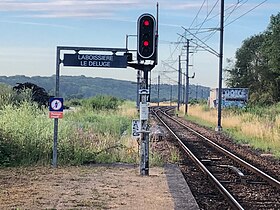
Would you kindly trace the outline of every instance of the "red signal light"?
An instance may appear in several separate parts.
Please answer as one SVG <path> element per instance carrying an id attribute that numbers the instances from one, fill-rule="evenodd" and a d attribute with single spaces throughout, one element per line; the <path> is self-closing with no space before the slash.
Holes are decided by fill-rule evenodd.
<path id="1" fill-rule="evenodd" d="M 155 18 L 150 14 L 145 13 L 141 15 L 138 19 L 137 24 L 137 60 L 141 61 L 146 60 L 151 60 L 155 61 L 156 55 L 156 35 L 155 37 L 156 22 Z"/>
<path id="2" fill-rule="evenodd" d="M 147 20 L 144 20 L 143 24 L 144 22 L 144 26 L 149 26 L 150 24 L 151 23 Z"/>

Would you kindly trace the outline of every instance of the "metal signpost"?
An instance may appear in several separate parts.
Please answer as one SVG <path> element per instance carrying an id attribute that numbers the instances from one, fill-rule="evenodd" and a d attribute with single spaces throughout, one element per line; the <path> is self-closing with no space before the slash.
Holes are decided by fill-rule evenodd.
<path id="1" fill-rule="evenodd" d="M 57 144 L 58 126 L 58 119 L 61 119 L 63 116 L 63 98 L 50 98 L 49 105 L 50 103 L 49 110 L 49 117 L 55 119 L 54 133 L 54 137 L 53 154 L 53 158 L 52 163 L 53 167 L 57 167 Z"/>
<path id="2" fill-rule="evenodd" d="M 137 80 L 139 85 L 140 75 L 140 70 L 143 71 L 143 81 L 140 88 L 137 100 L 137 106 L 139 101 L 140 115 L 140 120 L 134 120 L 132 124 L 132 136 L 141 139 L 141 148 L 140 175 L 149 175 L 149 126 L 148 122 L 149 114 L 149 106 L 148 104 L 150 96 L 148 88 L 148 76 L 152 69 L 157 65 L 158 35 L 156 20 L 151 14 L 145 14 L 141 15 L 138 19 L 137 24 L 137 61 L 133 63 L 132 55 L 127 48 L 105 48 L 77 47 L 57 46 L 56 64 L 56 82 L 55 97 L 59 98 L 59 92 L 60 66 L 62 64 L 67 67 L 88 67 L 111 68 L 125 68 L 128 66 L 138 70 Z M 54 136 L 53 159 L 53 167 L 57 167 L 57 142 L 58 118 L 54 118 Z M 51 102 L 53 109 L 58 109 L 61 104 L 56 100 L 55 102 Z M 66 51 L 62 57 L 61 55 L 61 51 Z M 95 52 L 92 54 L 88 54 L 88 51 Z M 106 52 L 105 54 L 95 53 L 100 52 Z"/>
<path id="3" fill-rule="evenodd" d="M 57 46 L 56 65 L 56 79 L 55 98 L 50 101 L 50 117 L 52 114 L 52 118 L 54 118 L 54 133 L 53 154 L 53 158 L 52 163 L 53 167 L 57 168 L 57 154 L 58 132 L 58 118 L 62 118 L 63 112 L 61 113 L 61 109 L 63 111 L 63 102 L 62 98 L 59 98 L 59 90 L 60 70 L 61 63 L 65 66 L 78 67 L 91 67 L 114 68 L 127 68 L 127 55 L 124 53 L 127 53 L 127 49 L 121 48 L 105 48 L 83 47 L 77 47 L 61 46 Z M 101 51 L 106 52 L 109 54 L 79 54 L 80 51 L 91 52 L 97 52 Z M 61 51 L 72 51 L 72 54 L 67 53 L 63 54 L 63 59 L 61 59 Z M 117 53 L 122 53 L 122 55 L 117 55 Z"/>

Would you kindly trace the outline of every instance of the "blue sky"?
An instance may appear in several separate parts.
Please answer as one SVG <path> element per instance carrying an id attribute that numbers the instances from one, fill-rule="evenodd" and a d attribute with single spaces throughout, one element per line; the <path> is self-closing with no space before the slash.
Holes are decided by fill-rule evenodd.
<path id="1" fill-rule="evenodd" d="M 143 13 L 150 13 L 156 15 L 156 2 L 159 2 L 159 65 L 152 71 L 152 81 L 155 82 L 159 73 L 163 82 L 175 84 L 177 75 L 173 68 L 178 68 L 178 55 L 182 54 L 183 60 L 185 55 L 182 50 L 183 44 L 175 43 L 186 41 L 177 34 L 184 34 L 184 28 L 198 29 L 197 38 L 205 40 L 212 32 L 202 33 L 204 28 L 217 28 L 219 24 L 220 1 L 214 0 L 160 0 L 156 1 L 150 0 L 0 0 L 0 26 L 1 30 L 0 43 L 0 76 L 20 75 L 35 76 L 50 76 L 55 74 L 55 66 L 56 46 L 106 47 L 125 47 L 125 38 L 127 34 L 136 35 L 136 23 L 139 16 Z M 279 0 L 225 0 L 225 15 L 224 58 L 233 58 L 236 49 L 240 47 L 243 40 L 253 35 L 263 32 L 269 23 L 270 16 L 279 12 L 280 4 Z M 218 80 L 218 58 L 208 52 L 202 51 L 197 48 L 190 57 L 190 74 L 196 73 L 195 78 L 190 80 L 190 84 L 199 84 L 216 88 Z M 130 68 L 124 69 L 76 68 L 62 67 L 61 74 L 66 75 L 84 75 L 94 77 L 106 77 L 132 81 L 136 80 L 136 71 Z M 219 46 L 219 34 L 217 31 L 206 43 L 218 52 Z M 135 38 L 129 37 L 129 49 L 136 49 Z M 190 34 L 185 34 L 188 39 L 192 37 L 194 42 L 198 42 Z"/>

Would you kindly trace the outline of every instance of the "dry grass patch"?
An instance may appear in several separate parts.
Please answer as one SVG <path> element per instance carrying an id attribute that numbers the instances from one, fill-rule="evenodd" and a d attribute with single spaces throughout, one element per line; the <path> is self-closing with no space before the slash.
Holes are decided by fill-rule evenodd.
<path id="1" fill-rule="evenodd" d="M 117 112 L 122 116 L 125 116 L 131 118 L 135 118 L 136 115 L 137 117 L 138 112 L 137 114 L 137 110 L 133 104 L 135 102 L 128 102 L 123 104 L 119 107 L 119 108 Z"/>
<path id="2" fill-rule="evenodd" d="M 280 157 L 280 116 L 276 116 L 275 121 L 271 120 L 269 116 L 264 117 L 260 117 L 256 115 L 250 113 L 246 113 L 238 114 L 234 113 L 229 110 L 222 110 L 222 126 L 232 134 L 240 140 L 245 142 L 256 148 L 264 150 L 266 152 L 271 152 Z M 215 109 L 206 110 L 205 108 L 199 105 L 189 106 L 189 115 L 203 120 L 209 122 L 215 126 L 217 122 L 217 110 Z"/>

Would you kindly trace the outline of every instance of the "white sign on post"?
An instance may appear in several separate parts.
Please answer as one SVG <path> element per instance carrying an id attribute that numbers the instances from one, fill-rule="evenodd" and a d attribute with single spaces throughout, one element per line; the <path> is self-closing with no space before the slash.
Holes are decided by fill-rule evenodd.
<path id="1" fill-rule="evenodd" d="M 137 120 L 132 120 L 132 137 L 135 138 L 139 138 L 140 136 L 140 120 L 136 119 Z"/>
<path id="2" fill-rule="evenodd" d="M 142 104 L 141 102 L 140 105 L 140 120 L 148 120 L 148 116 L 149 112 L 148 105 L 147 103 Z"/>

